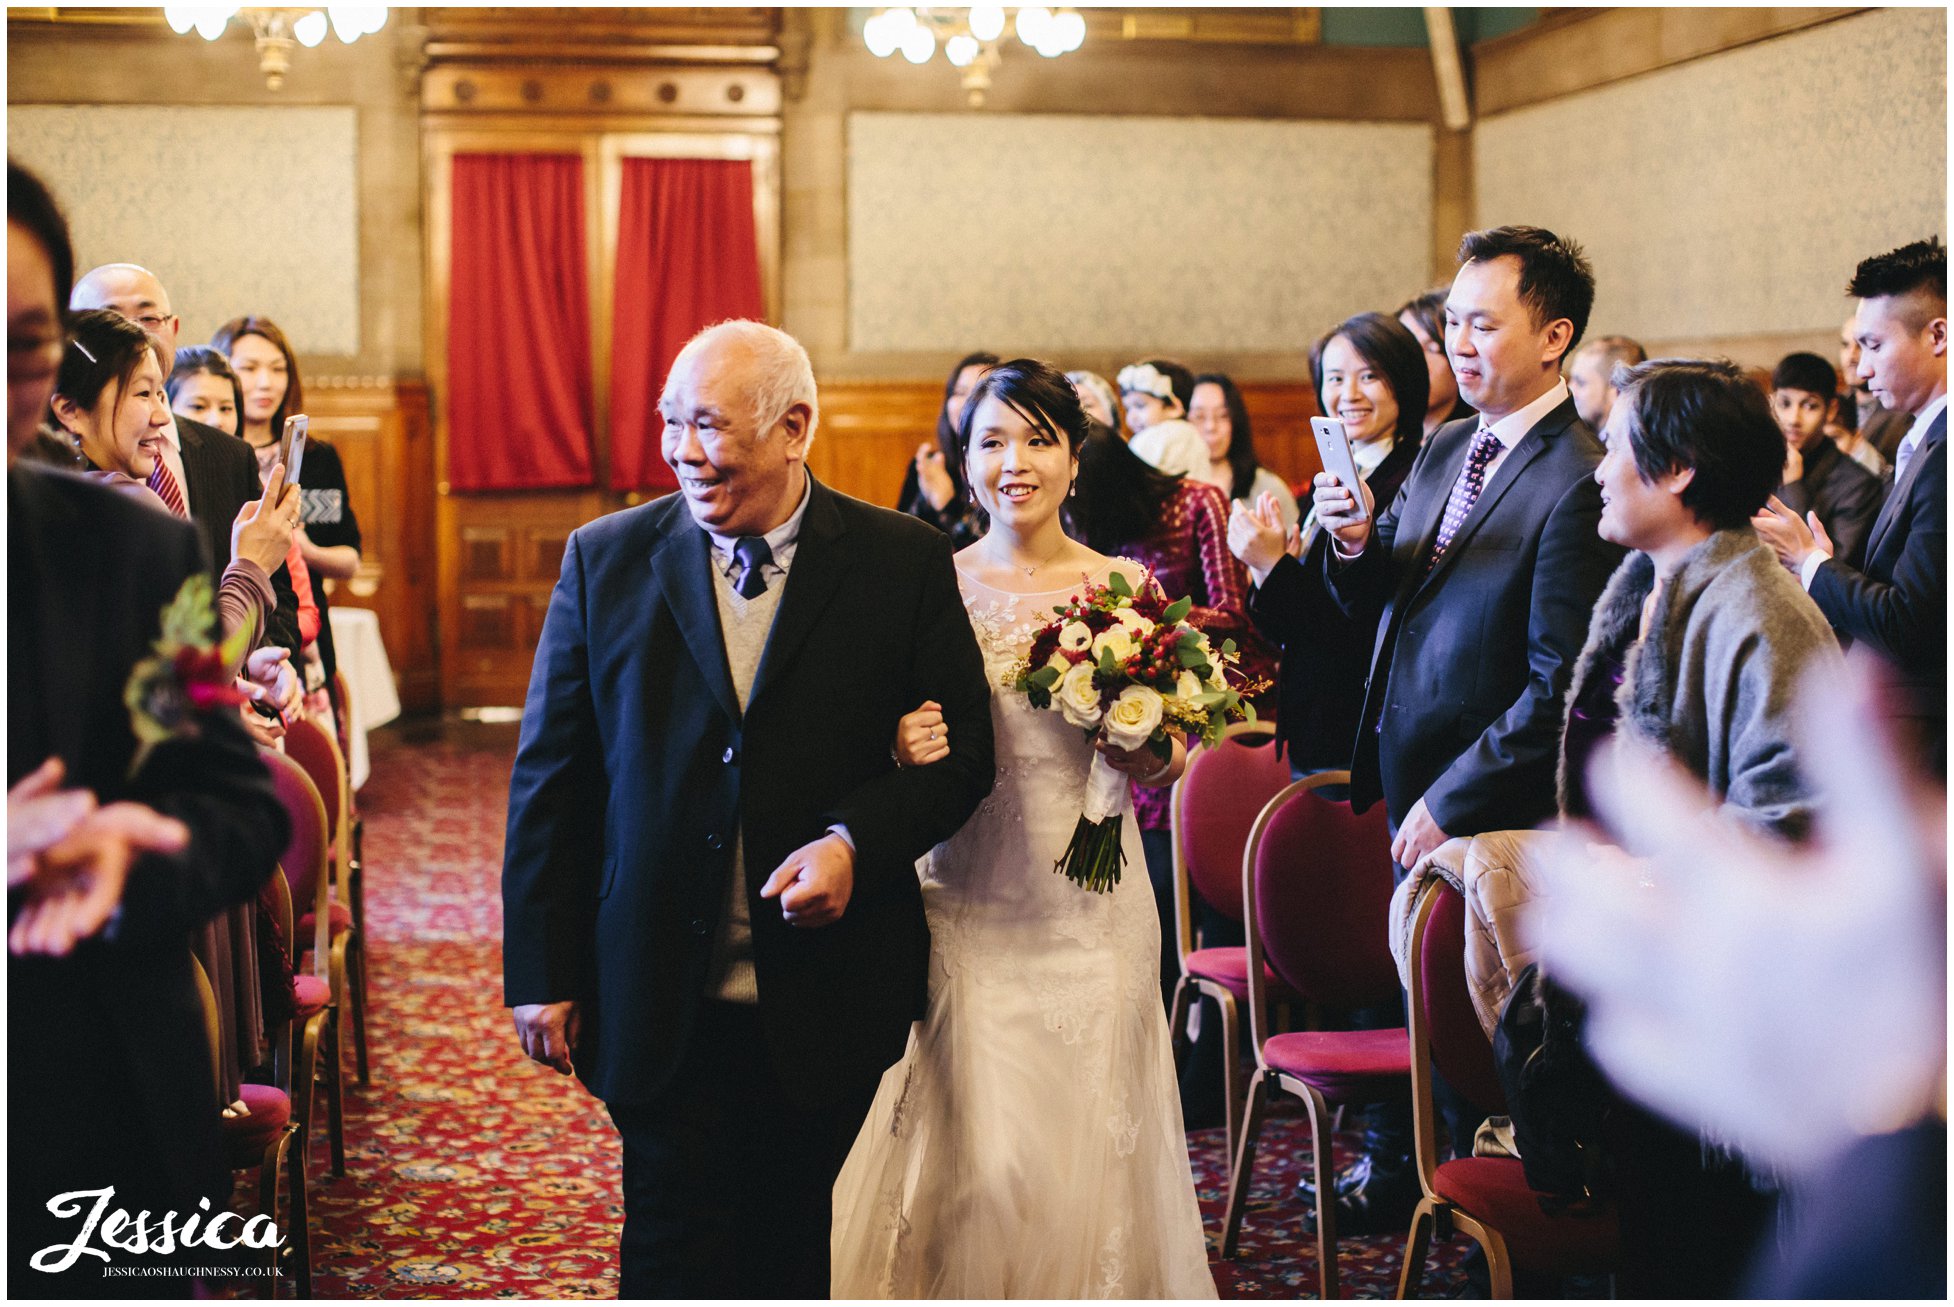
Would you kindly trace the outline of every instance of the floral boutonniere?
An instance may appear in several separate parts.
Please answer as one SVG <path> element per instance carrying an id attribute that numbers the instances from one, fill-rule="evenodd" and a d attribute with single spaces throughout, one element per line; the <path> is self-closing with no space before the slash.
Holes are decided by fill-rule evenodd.
<path id="1" fill-rule="evenodd" d="M 135 664 L 122 695 L 139 745 L 131 765 L 131 775 L 140 769 L 156 745 L 172 739 L 194 739 L 200 732 L 199 715 L 215 708 L 244 704 L 248 698 L 236 689 L 231 670 L 246 651 L 251 631 L 247 624 L 220 645 L 210 638 L 215 625 L 212 580 L 202 573 L 188 577 L 161 615 L 161 633 L 152 646 L 154 653 Z"/>

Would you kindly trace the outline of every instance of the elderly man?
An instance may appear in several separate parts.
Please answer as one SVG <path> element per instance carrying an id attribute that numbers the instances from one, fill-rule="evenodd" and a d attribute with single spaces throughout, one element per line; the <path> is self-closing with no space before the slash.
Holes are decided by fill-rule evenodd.
<path id="1" fill-rule="evenodd" d="M 232 527 L 241 507 L 261 496 L 256 458 L 247 442 L 174 413 L 172 426 L 165 429 L 165 443 L 149 485 L 175 512 L 193 522 L 203 542 L 215 578 L 230 560 Z M 173 357 L 182 321 L 172 310 L 170 296 L 152 272 L 132 263 L 112 263 L 93 268 L 77 281 L 70 296 L 70 310 L 112 309 L 135 321 L 160 342 Z M 264 643 L 298 653 L 300 640 L 297 623 L 298 603 L 288 568 L 281 566 L 272 575 L 277 608 L 267 614 Z"/>
<path id="2" fill-rule="evenodd" d="M 680 351 L 662 395 L 663 455 L 679 476 L 680 494 L 591 522 L 571 536 L 537 650 L 511 787 L 504 871 L 506 995 L 523 1048 L 533 1059 L 579 1077 L 608 1107 L 625 1146 L 621 1296 L 826 1297 L 829 1281 L 829 1193 L 886 1068 L 897 1061 L 926 1000 L 929 939 L 913 862 L 965 822 L 993 783 L 989 685 L 957 587 L 948 538 L 915 520 L 843 497 L 815 481 L 804 466 L 819 408 L 807 354 L 789 335 L 743 320 L 708 328 Z M 926 698 L 940 702 L 953 742 L 948 758 L 927 768 L 898 768 L 890 750 L 901 713 Z"/>

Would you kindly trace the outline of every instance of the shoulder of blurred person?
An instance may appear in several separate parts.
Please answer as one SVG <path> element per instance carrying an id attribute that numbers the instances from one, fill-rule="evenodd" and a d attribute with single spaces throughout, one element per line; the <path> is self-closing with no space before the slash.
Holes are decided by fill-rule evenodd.
<path id="1" fill-rule="evenodd" d="M 10 784 L 52 755 L 63 759 L 67 785 L 92 791 L 102 803 L 135 801 L 186 825 L 190 844 L 178 855 L 143 855 L 132 868 L 110 925 L 65 957 L 19 956 L 9 958 L 11 1040 L 33 1054 L 10 1062 L 16 1098 L 8 1179 L 26 1209 L 77 1183 L 77 1156 L 63 1122 L 116 1119 L 124 1124 L 113 1165 L 99 1163 L 89 1178 L 113 1183 L 125 1202 L 190 1210 L 199 1196 L 227 1192 L 207 1046 L 189 967 L 188 933 L 224 908 L 250 900 L 273 872 L 290 829 L 268 775 L 234 709 L 217 708 L 195 715 L 194 729 L 157 743 L 140 768 L 132 769 L 138 745 L 123 695 L 132 672 L 159 634 L 163 609 L 204 565 L 190 525 L 80 476 L 18 464 L 9 471 L 9 678 L 8 767 Z"/>

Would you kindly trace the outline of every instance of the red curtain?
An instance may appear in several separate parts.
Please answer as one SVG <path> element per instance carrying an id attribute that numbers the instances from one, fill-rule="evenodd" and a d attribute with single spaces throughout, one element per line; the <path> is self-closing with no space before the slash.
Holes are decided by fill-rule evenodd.
<path id="1" fill-rule="evenodd" d="M 451 272 L 449 306 L 449 485 L 456 491 L 572 487 L 592 485 L 593 410 L 582 157 L 572 154 L 458 154 L 453 159 Z"/>
<path id="2" fill-rule="evenodd" d="M 611 370 L 611 486 L 620 491 L 676 489 L 676 480 L 660 451 L 662 421 L 656 407 L 672 362 L 684 342 L 700 329 L 727 318 L 765 319 L 754 215 L 751 164 L 742 160 L 627 158 L 623 160 L 619 246 L 617 251 Z"/>

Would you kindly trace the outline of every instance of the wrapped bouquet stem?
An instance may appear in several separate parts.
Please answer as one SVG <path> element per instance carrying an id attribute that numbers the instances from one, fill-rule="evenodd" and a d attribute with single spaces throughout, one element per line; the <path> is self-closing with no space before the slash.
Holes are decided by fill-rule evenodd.
<path id="1" fill-rule="evenodd" d="M 1253 708 L 1226 675 L 1237 656 L 1231 639 L 1216 652 L 1204 634 L 1185 620 L 1193 604 L 1187 596 L 1168 604 L 1147 576 L 1137 590 L 1116 570 L 1104 586 L 1091 586 L 1053 610 L 1056 617 L 1034 635 L 1028 656 L 1013 677 L 1013 688 L 1027 696 L 1033 708 L 1058 710 L 1070 723 L 1120 749 L 1131 751 L 1147 746 L 1163 759 L 1171 757 L 1175 732 L 1211 741 L 1219 736 L 1229 717 L 1253 717 Z M 1129 779 L 1095 751 L 1088 775 L 1084 808 L 1071 840 L 1053 869 L 1093 892 L 1108 892 L 1119 882 L 1123 862 L 1121 806 Z"/>

